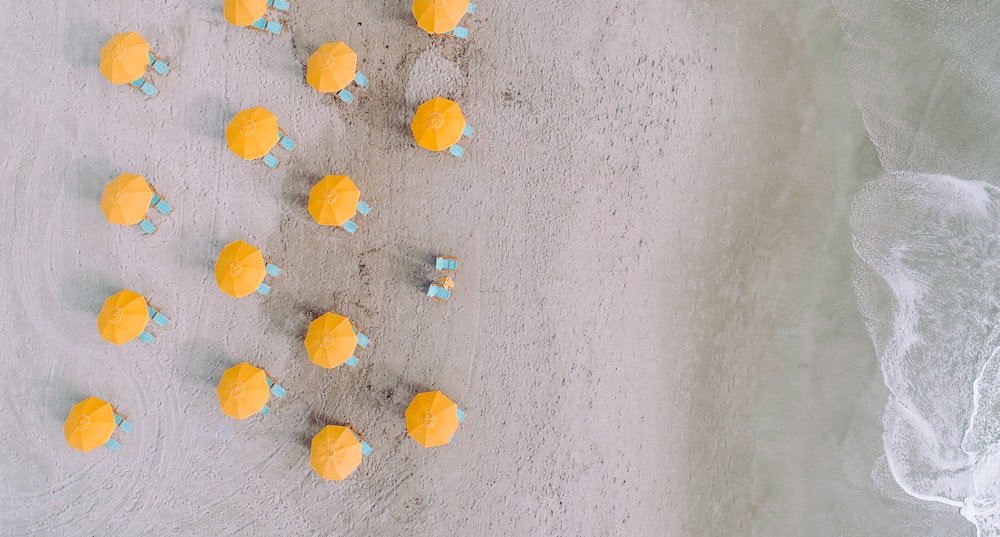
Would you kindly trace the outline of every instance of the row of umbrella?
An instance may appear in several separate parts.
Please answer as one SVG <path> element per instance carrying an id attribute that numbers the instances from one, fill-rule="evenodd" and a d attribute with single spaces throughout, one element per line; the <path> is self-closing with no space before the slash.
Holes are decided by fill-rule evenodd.
<path id="1" fill-rule="evenodd" d="M 284 396 L 284 390 L 262 370 L 245 361 L 224 371 L 217 388 L 217 395 L 223 412 L 230 417 L 245 419 L 256 414 L 269 413 L 268 401 L 272 394 Z M 87 397 L 72 407 L 64 423 L 64 435 L 68 444 L 79 451 L 88 452 L 103 445 L 113 450 L 120 449 L 120 443 L 112 437 L 117 427 L 131 433 L 133 426 L 106 401 L 95 397 Z M 343 480 L 353 473 L 360 465 L 364 456 L 372 453 L 372 448 L 352 426 L 327 425 L 312 438 L 310 453 L 310 465 L 320 477 L 330 480 Z M 408 435 L 425 448 L 448 444 L 465 415 L 453 401 L 440 391 L 419 392 L 413 399 L 404 414 Z"/>

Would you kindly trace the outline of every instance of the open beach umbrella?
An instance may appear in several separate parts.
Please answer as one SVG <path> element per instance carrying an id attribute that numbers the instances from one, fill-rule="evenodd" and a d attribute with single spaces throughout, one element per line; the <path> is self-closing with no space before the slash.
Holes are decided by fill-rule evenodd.
<path id="1" fill-rule="evenodd" d="M 150 61 L 149 55 L 150 49 L 149 43 L 136 32 L 114 34 L 101 49 L 100 54 L 99 70 L 110 81 L 115 84 L 125 84 L 137 80 L 143 76 Z"/>
<path id="2" fill-rule="evenodd" d="M 240 240 L 237 240 L 225 246 L 220 253 L 216 263 L 214 271 L 217 283 L 223 292 L 235 298 L 239 298 L 255 292 L 263 281 L 266 274 L 265 262 L 259 249 Z"/>
<path id="3" fill-rule="evenodd" d="M 360 464 L 362 460 L 362 447 L 361 442 L 349 428 L 341 426 L 328 425 L 314 437 L 311 444 L 310 465 L 319 476 L 328 480 L 342 480 L 348 477 Z"/>
<path id="4" fill-rule="evenodd" d="M 307 207 L 310 214 L 318 224 L 332 226 L 340 226 L 355 215 L 360 197 L 360 191 L 348 176 L 338 175 L 328 175 L 316 184 L 311 190 Z"/>
<path id="5" fill-rule="evenodd" d="M 311 360 L 317 365 L 327 368 L 333 368 L 347 361 L 352 356 L 358 340 L 357 335 L 347 317 L 328 312 L 313 321 L 310 325 L 304 340 L 304 345 Z"/>
<path id="6" fill-rule="evenodd" d="M 277 117 L 273 113 L 261 107 L 254 107 L 240 112 L 235 115 L 226 129 L 226 135 L 228 146 L 235 154 L 247 160 L 261 159 L 279 140 Z"/>
<path id="7" fill-rule="evenodd" d="M 100 202 L 100 206 L 108 221 L 115 224 L 130 225 L 138 224 L 145 216 L 150 206 L 154 193 L 142 175 L 127 173 L 122 173 L 115 179 L 106 184 Z"/>
<path id="8" fill-rule="evenodd" d="M 447 444 L 458 427 L 459 423 L 457 405 L 440 391 L 418 393 L 405 411 L 405 418 L 409 435 L 425 447 L 433 447 Z"/>
<path id="9" fill-rule="evenodd" d="M 436 97 L 418 106 L 411 124 L 411 129 L 418 145 L 424 148 L 434 151 L 442 151 L 458 142 L 466 125 L 466 121 L 460 107 L 456 102 L 440 97 Z"/>
<path id="10" fill-rule="evenodd" d="M 113 409 L 109 403 L 94 397 L 89 397 L 73 406 L 68 415 L 64 427 L 64 432 L 67 442 L 70 446 L 83 452 L 89 451 L 106 443 L 111 437 L 116 426 Z"/>
<path id="11" fill-rule="evenodd" d="M 267 8 L 267 0 L 224 0 L 223 5 L 224 16 L 227 21 L 236 26 L 248 26 L 262 17 L 263 17 Z"/>
<path id="12" fill-rule="evenodd" d="M 357 55 L 345 42 L 330 42 L 322 45 L 311 55 L 307 62 L 306 77 L 307 83 L 319 92 L 329 93 L 341 90 L 354 80 L 357 67 Z"/>
<path id="13" fill-rule="evenodd" d="M 417 22 L 418 26 L 432 34 L 439 34 L 453 30 L 466 12 L 470 4 L 470 0 L 413 0 L 412 10 Z"/>
<path id="14" fill-rule="evenodd" d="M 145 298 L 136 292 L 126 289 L 108 297 L 98 315 L 97 324 L 101 337 L 110 342 L 119 345 L 136 338 L 142 333 L 149 320 L 149 316 Z"/>
<path id="15" fill-rule="evenodd" d="M 246 362 L 243 362 L 226 370 L 223 374 L 217 389 L 217 393 L 222 410 L 226 415 L 238 419 L 245 419 L 263 409 L 270 395 L 266 374 L 263 369 L 258 368 Z"/>

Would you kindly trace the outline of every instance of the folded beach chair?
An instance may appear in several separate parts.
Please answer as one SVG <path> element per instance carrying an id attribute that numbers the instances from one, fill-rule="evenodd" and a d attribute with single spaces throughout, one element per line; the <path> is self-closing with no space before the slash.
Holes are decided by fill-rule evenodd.
<path id="1" fill-rule="evenodd" d="M 267 5 L 279 11 L 287 11 L 290 7 L 288 2 L 285 0 L 268 0 Z"/>
<path id="2" fill-rule="evenodd" d="M 437 270 L 444 272 L 455 272 L 457 269 L 457 258 L 450 256 L 437 256 L 435 265 Z"/>
<path id="3" fill-rule="evenodd" d="M 354 98 L 353 94 L 345 88 L 336 93 L 336 96 L 346 103 L 350 103 L 353 102 Z"/>
<path id="4" fill-rule="evenodd" d="M 154 343 L 155 339 L 153 335 L 146 331 L 140 333 L 138 339 L 146 344 L 150 344 Z"/>
<path id="5" fill-rule="evenodd" d="M 364 74 L 360 72 L 356 72 L 354 80 L 356 84 L 360 87 L 366 87 L 368 83 L 368 79 Z"/>
<path id="6" fill-rule="evenodd" d="M 155 207 L 159 212 L 165 215 L 169 215 L 172 209 L 168 202 L 162 198 L 155 192 L 153 198 L 151 201 L 151 206 Z"/>
<path id="7" fill-rule="evenodd" d="M 462 136 L 467 137 L 471 137 L 474 133 L 474 129 L 470 126 L 467 123 L 463 129 Z"/>
<path id="8" fill-rule="evenodd" d="M 121 428 L 124 432 L 129 433 L 133 432 L 134 429 L 132 424 L 128 421 L 123 418 L 120 414 L 114 413 L 114 417 L 116 425 Z"/>
<path id="9" fill-rule="evenodd" d="M 138 224 L 141 229 L 146 235 L 150 235 L 154 233 L 157 229 L 153 223 L 147 219 L 143 219 Z"/>
<path id="10" fill-rule="evenodd" d="M 371 208 L 367 203 L 363 201 L 359 201 L 357 205 L 357 212 L 363 215 L 367 215 L 370 214 Z"/>
<path id="11" fill-rule="evenodd" d="M 353 234 L 359 229 L 356 223 L 351 220 L 347 220 L 341 227 L 346 231 Z"/>
<path id="12" fill-rule="evenodd" d="M 267 284 L 262 282 L 256 291 L 258 293 L 263 295 L 267 295 L 270 293 L 271 289 Z"/>
<path id="13" fill-rule="evenodd" d="M 464 154 L 464 148 L 457 144 L 454 144 L 448 148 L 448 152 L 452 155 L 456 157 L 462 157 Z"/>
<path id="14" fill-rule="evenodd" d="M 295 142 L 282 130 L 279 127 L 279 144 L 284 148 L 289 151 L 294 150 L 296 146 Z"/>
<path id="15" fill-rule="evenodd" d="M 122 448 L 120 442 L 113 438 L 111 438 L 104 444 L 108 449 L 112 451 L 118 451 Z"/>
<path id="16" fill-rule="evenodd" d="M 140 77 L 140 78 L 136 80 L 131 82 L 132 86 L 139 89 L 148 96 L 153 97 L 157 96 L 159 91 L 152 83 Z"/>
<path id="17" fill-rule="evenodd" d="M 450 297 L 450 291 L 443 288 L 435 283 L 431 283 L 427 292 L 428 296 L 436 300 L 441 301 L 447 301 Z"/>
<path id="18" fill-rule="evenodd" d="M 153 68 L 156 72 L 160 74 L 165 75 L 169 74 L 170 70 L 166 63 L 161 60 L 155 56 L 151 51 L 149 54 L 150 61 L 149 66 Z"/>
<path id="19" fill-rule="evenodd" d="M 272 154 L 269 153 L 262 157 L 263 162 L 270 168 L 277 169 L 281 162 Z"/>
<path id="20" fill-rule="evenodd" d="M 167 326 L 169 319 L 164 315 L 154 308 L 151 305 L 147 304 L 147 308 L 149 316 L 157 325 L 162 326 Z"/>
<path id="21" fill-rule="evenodd" d="M 252 28 L 269 32 L 275 35 L 279 34 L 282 30 L 281 24 L 261 18 L 251 24 Z"/>

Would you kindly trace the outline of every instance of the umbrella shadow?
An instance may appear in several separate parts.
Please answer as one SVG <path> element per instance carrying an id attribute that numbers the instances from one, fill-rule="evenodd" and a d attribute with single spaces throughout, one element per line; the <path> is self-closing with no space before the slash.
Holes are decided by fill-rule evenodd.
<path id="1" fill-rule="evenodd" d="M 116 170 L 107 164 L 108 160 L 104 159 L 79 158 L 73 160 L 73 167 L 66 173 L 79 179 L 69 182 L 69 191 L 81 200 L 86 200 L 98 206 L 103 192 L 105 184 L 115 178 Z"/>
<path id="2" fill-rule="evenodd" d="M 180 381 L 189 381 L 200 385 L 207 384 L 216 384 L 225 369 L 242 361 L 234 356 L 227 356 L 223 347 L 217 340 L 194 338 L 183 340 L 178 346 L 179 354 L 188 358 L 187 366 L 183 368 L 180 377 Z"/>
<path id="3" fill-rule="evenodd" d="M 91 312 L 96 316 L 108 296 L 124 288 L 120 285 L 116 285 L 105 273 L 89 270 L 81 270 L 68 273 L 61 282 L 61 295 L 65 300 L 66 304 L 78 311 Z"/>
<path id="4" fill-rule="evenodd" d="M 190 104 L 185 112 L 183 121 L 185 128 L 189 135 L 200 138 L 208 138 L 225 141 L 225 128 L 229 121 L 238 111 L 231 106 L 222 98 L 215 93 L 204 92 L 190 100 Z"/>
<path id="5" fill-rule="evenodd" d="M 75 66 L 95 66 L 99 65 L 100 50 L 113 33 L 104 29 L 100 19 L 92 16 L 95 10 L 88 9 L 84 3 L 67 3 L 65 16 L 70 22 L 62 32 L 62 54 Z"/>

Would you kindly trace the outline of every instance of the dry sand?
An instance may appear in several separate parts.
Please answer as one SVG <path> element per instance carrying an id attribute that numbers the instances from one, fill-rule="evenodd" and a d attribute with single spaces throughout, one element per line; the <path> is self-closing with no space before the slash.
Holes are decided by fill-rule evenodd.
<path id="1" fill-rule="evenodd" d="M 884 392 L 855 307 L 848 273 L 847 208 L 854 190 L 878 171 L 839 70 L 839 32 L 833 8 L 820 2 L 723 2 L 696 10 L 680 1 L 601 4 L 482 3 L 467 23 L 469 41 L 430 37 L 415 27 L 406 2 L 294 2 L 277 38 L 226 24 L 219 2 L 65 2 L 21 5 L 0 22 L 7 79 L 0 87 L 0 156 L 7 185 L 0 210 L 4 347 L 0 535 L 732 535 L 859 534 L 848 521 L 871 500 L 888 501 L 869 475 L 879 453 L 877 424 Z M 97 71 L 98 50 L 111 34 L 129 29 L 141 32 L 173 68 L 155 101 L 106 82 Z M 125 171 L 145 174 L 176 208 L 152 238 L 105 222 L 97 205 L 103 183 Z M 224 145 L 223 129 L 235 111 L 265 105 L 300 145 L 277 172 L 236 158 Z M 117 348 L 99 339 L 94 320 L 104 298 L 123 287 L 141 292 L 173 319 L 151 348 L 135 342 Z M 71 405 L 88 394 L 110 400 L 136 424 L 120 452 L 75 453 L 63 440 L 62 423 Z M 269 415 L 234 421 L 219 411 L 214 388 L 224 368 L 244 359 L 264 367 L 290 390 Z M 216 287 L 210 268 L 221 246 L 238 238 L 256 244 L 285 270 L 268 297 L 227 298 Z M 459 101 L 476 133 L 460 160 L 415 148 L 407 126 L 416 104 L 436 93 Z M 327 309 L 348 316 L 374 340 L 355 368 L 320 369 L 309 362 L 300 343 L 310 320 Z M 320 42 L 349 42 L 371 82 L 350 106 L 315 93 L 303 83 L 303 63 Z M 304 209 L 310 184 L 329 173 L 350 174 L 374 209 L 355 236 L 315 225 Z M 325 423 L 354 423 L 376 450 L 345 483 L 322 482 L 308 467 L 308 441 Z M 406 436 L 401 413 L 414 393 L 441 388 L 466 410 L 467 420 L 447 447 L 424 450 Z M 438 252 L 460 258 L 455 299 L 442 305 L 423 296 Z M 819 467 L 830 487 L 813 480 L 814 462 L 846 451 L 850 460 Z M 833 527 L 815 513 L 830 501 L 840 502 Z M 831 369 L 843 352 L 861 370 Z"/>

